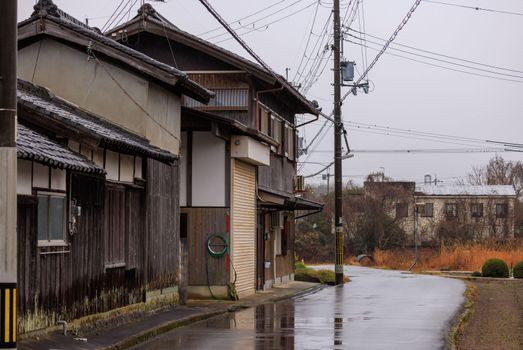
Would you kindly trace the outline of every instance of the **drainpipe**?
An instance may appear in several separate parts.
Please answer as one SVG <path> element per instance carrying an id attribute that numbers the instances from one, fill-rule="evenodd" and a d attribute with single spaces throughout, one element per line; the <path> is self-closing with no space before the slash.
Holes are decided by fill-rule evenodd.
<path id="1" fill-rule="evenodd" d="M 321 114 L 317 114 L 315 117 L 315 119 L 311 119 L 311 120 L 295 126 L 295 128 L 298 128 L 306 125 L 313 122 L 317 121 L 319 119 L 319 115 Z"/>
<path id="2" fill-rule="evenodd" d="M 272 89 L 265 90 L 261 90 L 256 92 L 256 110 L 255 114 L 256 118 L 256 127 L 258 131 L 260 129 L 259 120 L 259 98 L 260 94 L 270 93 L 273 92 L 282 91 L 284 88 L 283 84 L 281 87 Z"/>
<path id="3" fill-rule="evenodd" d="M 68 324 L 65 320 L 61 320 L 57 322 L 57 324 L 62 325 L 63 325 L 63 335 L 66 336 L 67 336 L 68 328 Z"/>

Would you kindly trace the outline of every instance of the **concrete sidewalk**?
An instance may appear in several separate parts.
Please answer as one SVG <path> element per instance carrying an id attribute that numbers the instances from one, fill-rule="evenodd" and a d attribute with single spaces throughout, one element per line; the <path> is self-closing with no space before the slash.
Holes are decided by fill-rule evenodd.
<path id="1" fill-rule="evenodd" d="M 166 310 L 149 314 L 134 322 L 107 329 L 101 329 L 89 334 L 70 335 L 66 336 L 58 333 L 49 334 L 39 338 L 25 340 L 18 342 L 18 349 L 36 349 L 40 350 L 49 349 L 79 350 L 92 349 L 124 349 L 149 339 L 164 332 L 215 316 L 266 303 L 274 302 L 314 292 L 322 288 L 321 284 L 294 281 L 286 284 L 274 287 L 266 291 L 262 291 L 238 301 L 190 300 L 187 306 L 175 306 Z"/>

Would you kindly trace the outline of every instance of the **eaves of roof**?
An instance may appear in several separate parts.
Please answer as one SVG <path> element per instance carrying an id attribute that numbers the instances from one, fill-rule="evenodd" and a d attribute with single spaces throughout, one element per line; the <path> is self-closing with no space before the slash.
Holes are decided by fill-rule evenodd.
<path id="1" fill-rule="evenodd" d="M 170 39 L 185 45 L 202 51 L 210 55 L 218 58 L 230 64 L 248 72 L 259 79 L 273 86 L 278 83 L 282 84 L 284 89 L 294 97 L 303 108 L 300 112 L 318 115 L 319 112 L 317 108 L 282 77 L 276 78 L 273 72 L 269 72 L 260 65 L 232 52 L 200 38 L 194 35 L 182 30 L 167 20 L 162 16 L 149 4 L 144 4 L 138 11 L 138 15 L 129 21 L 110 30 L 107 35 L 117 33 L 121 30 L 127 30 L 127 35 L 132 35 L 142 31 L 146 31 L 156 35 L 163 36 L 168 35 Z M 145 12 L 145 16 L 141 15 Z M 144 27 L 144 20 L 146 24 Z"/>
<path id="2" fill-rule="evenodd" d="M 36 162 L 56 168 L 76 171 L 85 173 L 102 175 L 106 173 L 105 170 L 83 156 L 74 152 L 51 140 L 37 132 L 23 125 L 18 124 L 17 155 L 20 159 L 32 160 Z"/>
<path id="3" fill-rule="evenodd" d="M 261 141 L 273 146 L 277 147 L 279 146 L 279 142 L 273 138 L 267 135 L 256 129 L 249 127 L 242 123 L 237 120 L 195 109 L 183 106 L 181 107 L 182 115 L 195 116 L 203 118 L 222 124 L 228 125 L 237 132 L 250 136 L 259 141 Z"/>
<path id="4" fill-rule="evenodd" d="M 185 94 L 203 103 L 207 103 L 214 96 L 213 92 L 189 79 L 186 73 L 121 44 L 103 35 L 99 30 L 87 26 L 59 9 L 49 0 L 40 0 L 34 7 L 34 11 L 30 18 L 18 23 L 19 43 L 43 35 L 54 37 L 66 41 L 73 45 L 85 46 L 85 48 L 109 57 L 137 71 L 163 83 L 180 89 L 181 93 Z"/>
<path id="5" fill-rule="evenodd" d="M 149 157 L 165 162 L 171 162 L 177 159 L 175 155 L 150 144 L 148 140 L 95 115 L 79 108 L 79 107 L 54 95 L 47 89 L 19 79 L 17 94 L 20 113 L 20 119 L 25 120 L 29 118 L 26 112 L 32 112 L 38 120 L 33 119 L 27 120 L 33 124 L 39 124 L 44 127 L 58 126 L 64 129 L 72 130 L 76 134 L 86 136 L 96 141 L 100 146 L 132 154 L 137 154 Z"/>

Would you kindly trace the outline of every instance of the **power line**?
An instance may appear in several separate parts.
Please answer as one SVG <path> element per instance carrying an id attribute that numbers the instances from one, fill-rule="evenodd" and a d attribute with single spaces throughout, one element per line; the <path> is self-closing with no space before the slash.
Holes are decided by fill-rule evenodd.
<path id="1" fill-rule="evenodd" d="M 409 129 L 405 129 L 394 127 L 372 124 L 357 122 L 353 121 L 349 121 L 346 123 L 377 129 L 379 129 L 391 132 L 406 133 L 422 136 L 429 137 L 444 139 L 462 141 L 466 141 L 474 143 L 485 143 L 489 140 L 483 139 L 460 136 L 439 133 L 420 131 Z"/>
<path id="2" fill-rule="evenodd" d="M 499 80 L 519 83 L 523 83 L 523 81 L 514 79 L 505 78 L 484 74 L 477 73 L 449 67 L 436 64 L 421 60 L 416 59 L 393 53 L 386 52 L 386 54 L 416 62 L 427 65 L 448 70 L 462 73 L 476 76 Z M 380 50 L 373 47 L 367 46 L 369 49 L 377 51 Z M 356 42 L 348 41 L 356 45 L 361 45 Z M 351 92 L 350 91 L 344 96 L 348 96 Z"/>
<path id="3" fill-rule="evenodd" d="M 122 0 L 118 6 L 108 20 L 104 25 L 101 30 L 103 32 L 107 29 L 111 28 L 112 26 L 115 22 L 124 12 L 126 8 L 131 2 L 133 0 L 127 0 L 127 1 L 123 7 L 121 7 L 125 0 Z M 117 15 L 114 14 L 118 11 Z"/>
<path id="4" fill-rule="evenodd" d="M 311 26 L 304 50 L 304 54 L 303 54 L 295 74 L 292 80 L 294 81 L 296 77 L 298 71 L 300 70 L 309 46 L 310 40 L 312 36 L 316 21 L 317 18 L 320 1 L 318 1 L 314 14 L 313 20 Z"/>
<path id="5" fill-rule="evenodd" d="M 254 24 L 268 18 L 272 17 L 272 16 L 280 14 L 282 11 L 294 6 L 295 5 L 304 1 L 306 0 L 298 0 L 284 7 L 283 8 L 268 14 L 260 18 L 247 23 L 243 24 L 240 23 L 240 27 L 239 27 L 233 30 L 238 30 Z M 209 41 L 211 40 L 226 35 L 227 35 L 227 31 L 223 33 L 217 34 L 208 38 L 205 39 Z M 317 2 L 315 1 L 312 3 L 314 4 Z"/>
<path id="6" fill-rule="evenodd" d="M 440 149 L 352 149 L 351 153 L 381 154 L 391 154 L 395 153 L 414 154 L 418 153 L 431 154 L 454 154 L 477 153 L 493 153 L 516 152 L 523 152 L 522 150 L 512 150 L 504 148 L 442 148 Z M 317 150 L 316 153 L 332 153 L 332 150 Z"/>
<path id="7" fill-rule="evenodd" d="M 289 18 L 295 15 L 304 11 L 313 6 L 316 2 L 314 2 L 296 11 L 282 17 L 271 22 L 267 23 L 263 25 L 265 28 L 264 30 L 269 29 L 267 28 L 273 24 L 274 24 Z M 240 34 L 241 36 L 251 33 L 255 31 L 259 31 L 258 27 L 253 29 L 249 30 Z M 231 38 L 228 38 L 217 41 L 213 43 L 216 44 L 227 41 L 233 39 Z"/>
<path id="8" fill-rule="evenodd" d="M 487 8 L 483 8 L 475 6 L 470 6 L 452 3 L 438 1 L 428 0 L 421 0 L 428 3 L 430 3 L 437 4 L 462 8 L 471 9 L 478 11 L 483 11 L 492 12 L 511 15 L 523 16 L 523 13 L 501 10 Z"/>
<path id="9" fill-rule="evenodd" d="M 389 46 L 395 39 L 398 34 L 408 22 L 414 12 L 417 8 L 421 2 L 421 0 L 416 0 L 415 2 L 408 12 L 404 18 L 387 41 L 371 63 L 356 82 L 355 82 L 354 86 L 360 84 L 367 75 L 370 70 L 372 69 L 379 59 L 385 52 Z M 344 99 L 342 97 L 342 102 Z"/>
<path id="10" fill-rule="evenodd" d="M 233 25 L 232 24 L 254 16 L 257 14 L 264 12 L 264 11 L 272 8 L 282 3 L 288 1 L 286 0 L 281 0 L 255 12 L 251 14 L 233 21 L 229 22 L 229 25 Z M 201 33 L 197 35 L 201 37 L 203 35 L 219 30 L 224 28 L 221 26 Z"/>
<path id="11" fill-rule="evenodd" d="M 332 16 L 332 11 L 330 13 L 312 49 L 311 53 L 318 50 L 316 56 L 314 56 L 314 60 L 312 63 L 308 74 L 302 74 L 307 68 L 312 59 L 310 55 L 308 55 L 305 51 L 304 55 L 307 60 L 300 73 L 297 69 L 295 76 L 299 76 L 298 85 L 300 84 L 300 80 L 304 79 L 301 83 L 305 84 L 305 82 L 310 74 L 314 66 L 316 61 L 321 54 L 322 50 L 325 52 L 325 46 L 323 42 L 328 34 L 328 25 Z M 328 39 L 327 42 L 328 44 Z"/>
<path id="12" fill-rule="evenodd" d="M 477 65 L 483 66 L 500 70 L 508 71 L 518 73 L 523 73 L 523 71 L 519 70 L 511 69 L 502 67 L 478 62 L 460 58 L 431 51 L 418 48 L 395 42 L 394 41 L 393 45 L 399 46 L 426 53 L 438 56 L 456 60 L 472 64 Z M 387 40 L 370 34 L 355 30 L 356 29 L 349 28 L 349 32 L 350 31 L 363 35 L 368 36 L 378 40 L 385 41 Z"/>
<path id="13" fill-rule="evenodd" d="M 506 73 L 499 72 L 492 70 L 480 68 L 464 64 L 458 63 L 443 59 L 431 57 L 426 55 L 411 52 L 406 50 L 400 49 L 394 47 L 390 47 L 390 49 L 396 51 L 423 58 L 429 59 L 434 61 L 446 63 L 458 66 L 483 72 L 491 73 L 510 77 L 523 79 L 523 76 Z M 350 34 L 347 35 L 361 41 L 359 43 L 351 41 L 350 42 L 360 46 L 368 48 L 368 46 L 361 43 L 363 39 L 357 36 Z M 365 40 L 365 42 L 370 43 L 376 45 L 380 45 L 382 44 L 369 40 Z"/>

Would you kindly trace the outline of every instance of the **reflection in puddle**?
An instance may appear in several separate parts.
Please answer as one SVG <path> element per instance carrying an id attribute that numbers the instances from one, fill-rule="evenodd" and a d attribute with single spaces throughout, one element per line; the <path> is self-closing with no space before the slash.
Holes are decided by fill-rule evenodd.
<path id="1" fill-rule="evenodd" d="M 134 348 L 159 350 L 174 349 L 225 349 L 229 350 L 272 349 L 365 349 L 396 350 L 441 349 L 445 344 L 444 334 L 449 320 L 461 304 L 464 285 L 459 281 L 420 276 L 404 279 L 399 273 L 357 268 L 360 278 L 355 279 L 347 286 L 326 288 L 317 293 L 273 304 L 267 304 L 217 317 L 168 332 Z"/>

